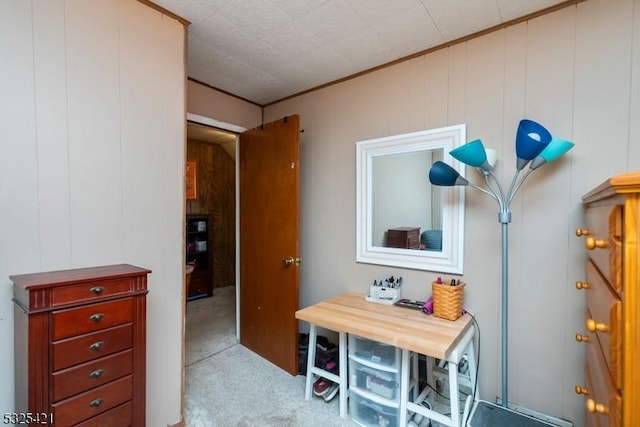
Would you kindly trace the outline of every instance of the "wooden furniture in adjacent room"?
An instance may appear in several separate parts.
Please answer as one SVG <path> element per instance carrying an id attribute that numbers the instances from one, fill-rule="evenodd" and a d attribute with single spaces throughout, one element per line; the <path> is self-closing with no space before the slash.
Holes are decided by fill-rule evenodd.
<path id="1" fill-rule="evenodd" d="M 18 275 L 10 276 L 14 290 L 15 398 L 17 413 L 38 414 L 40 421 L 47 417 L 56 427 L 77 426 L 93 426 L 116 427 L 145 426 L 146 341 L 146 302 L 148 269 L 123 264 L 106 266 Z"/>
<path id="2" fill-rule="evenodd" d="M 640 205 L 640 172 L 614 176 L 582 197 L 586 209 L 585 228 L 577 228 L 576 235 L 583 237 L 588 254 L 586 265 L 586 281 L 577 281 L 576 288 L 586 296 L 585 330 L 576 335 L 576 340 L 586 346 L 585 382 L 575 387 L 576 393 L 584 395 L 586 409 L 585 422 L 586 427 L 601 426 L 612 426 L 634 427 L 640 425 L 640 367 L 638 356 L 640 349 L 640 271 L 638 265 L 640 257 L 640 229 L 639 225 Z"/>
<path id="3" fill-rule="evenodd" d="M 296 318 L 310 323 L 305 399 L 309 401 L 315 375 L 326 378 L 339 384 L 340 416 L 346 417 L 348 392 L 347 371 L 347 334 L 400 349 L 400 382 L 398 391 L 399 401 L 398 406 L 388 405 L 397 416 L 391 420 L 404 427 L 408 420 L 408 412 L 418 413 L 450 426 L 461 427 L 464 420 L 460 415 L 460 399 L 450 399 L 450 410 L 446 416 L 419 404 L 431 390 L 426 388 L 417 396 L 410 397 L 411 352 L 448 361 L 449 387 L 450 396 L 459 396 L 458 364 L 466 351 L 468 358 L 471 383 L 475 382 L 477 371 L 475 364 L 474 330 L 472 317 L 467 313 L 455 321 L 450 321 L 425 314 L 420 311 L 366 301 L 364 293 L 348 292 L 297 311 Z M 339 376 L 314 366 L 317 331 L 316 326 L 339 332 Z M 373 401 L 389 402 L 375 398 L 371 393 L 365 394 L 355 386 L 352 407 L 356 408 L 361 404 Z M 468 414 L 472 401 L 469 395 L 463 411 Z M 378 363 L 370 366 L 380 371 L 381 367 Z M 352 350 L 352 356 L 358 352 L 357 344 Z"/>
<path id="4" fill-rule="evenodd" d="M 420 227 L 399 227 L 395 228 L 387 229 L 386 240 L 386 246 L 388 247 L 412 249 L 420 249 Z"/>
<path id="5" fill-rule="evenodd" d="M 191 300 L 204 297 L 209 297 L 213 295 L 213 282 L 211 248 L 211 225 L 210 216 L 201 214 L 189 214 L 186 218 L 186 262 L 194 268 L 190 280 L 187 292 L 187 299 Z"/>

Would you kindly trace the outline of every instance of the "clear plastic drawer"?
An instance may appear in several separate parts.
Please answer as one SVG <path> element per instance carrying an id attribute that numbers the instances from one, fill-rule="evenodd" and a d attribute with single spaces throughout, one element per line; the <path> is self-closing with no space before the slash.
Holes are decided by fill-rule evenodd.
<path id="1" fill-rule="evenodd" d="M 393 368 L 399 370 L 400 362 L 400 349 L 393 346 L 381 343 L 353 335 L 349 335 L 349 355 L 353 356 L 361 360 Z"/>
<path id="2" fill-rule="evenodd" d="M 365 390 L 388 399 L 395 399 L 399 395 L 400 377 L 399 372 L 390 372 L 383 370 L 374 368 L 358 362 L 353 359 L 349 359 L 349 371 L 350 377 L 349 382 L 350 386 Z"/>
<path id="3" fill-rule="evenodd" d="M 353 421 L 360 425 L 368 427 L 394 427 L 398 426 L 399 418 L 399 410 L 397 406 L 385 404 L 380 400 L 373 398 L 368 398 L 359 393 L 357 389 L 350 389 L 349 408 Z"/>

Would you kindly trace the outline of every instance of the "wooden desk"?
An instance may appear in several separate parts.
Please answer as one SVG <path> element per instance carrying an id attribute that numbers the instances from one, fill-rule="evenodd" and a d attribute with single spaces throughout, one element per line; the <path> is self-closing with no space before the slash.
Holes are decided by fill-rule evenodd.
<path id="1" fill-rule="evenodd" d="M 407 425 L 407 410 L 420 413 L 446 425 L 461 426 L 459 402 L 457 398 L 451 398 L 451 416 L 447 417 L 418 404 L 428 394 L 426 389 L 413 402 L 409 402 L 409 353 L 413 352 L 448 361 L 450 396 L 458 396 L 458 383 L 457 366 L 466 350 L 468 355 L 471 378 L 474 383 L 476 374 L 475 351 L 473 344 L 474 329 L 471 316 L 465 315 L 455 321 L 450 321 L 405 308 L 366 301 L 364 293 L 348 292 L 297 311 L 296 318 L 310 323 L 310 329 L 305 398 L 310 399 L 314 373 L 340 384 L 340 415 L 345 418 L 347 411 L 347 343 L 346 334 L 352 334 L 368 339 L 402 348 L 401 380 L 400 426 Z M 315 356 L 316 326 L 339 332 L 339 376 L 327 372 L 315 367 Z M 470 407 L 470 397 L 465 408 L 466 413 Z"/>

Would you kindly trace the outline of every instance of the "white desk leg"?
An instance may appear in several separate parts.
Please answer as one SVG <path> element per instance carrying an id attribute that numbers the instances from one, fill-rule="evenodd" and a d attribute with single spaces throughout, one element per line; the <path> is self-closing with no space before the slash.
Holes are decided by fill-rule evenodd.
<path id="1" fill-rule="evenodd" d="M 401 426 L 406 426 L 407 420 L 407 401 L 409 397 L 408 395 L 409 373 L 410 369 L 409 358 L 409 350 L 402 349 L 401 372 L 400 391 L 399 424 Z"/>
<path id="2" fill-rule="evenodd" d="M 411 401 L 416 401 L 420 392 L 419 387 L 420 389 L 419 378 L 419 353 L 414 353 L 412 360 L 412 374 L 410 377 L 411 384 L 413 385 L 412 392 L 412 397 Z"/>
<path id="3" fill-rule="evenodd" d="M 311 400 L 311 395 L 313 383 L 313 379 L 314 379 L 312 370 L 315 365 L 316 341 L 317 337 L 317 333 L 316 328 L 314 324 L 310 324 L 309 338 L 308 343 L 308 352 L 307 369 L 305 389 L 305 400 Z"/>
<path id="4" fill-rule="evenodd" d="M 451 422 L 453 427 L 460 427 L 460 409 L 459 398 L 458 375 L 458 364 L 450 361 L 448 362 L 449 384 L 449 395 L 451 415 Z"/>
<path id="5" fill-rule="evenodd" d="M 344 332 L 339 332 L 339 379 L 340 377 L 339 391 L 340 417 L 345 418 L 347 415 L 348 380 L 347 341 L 347 334 Z"/>

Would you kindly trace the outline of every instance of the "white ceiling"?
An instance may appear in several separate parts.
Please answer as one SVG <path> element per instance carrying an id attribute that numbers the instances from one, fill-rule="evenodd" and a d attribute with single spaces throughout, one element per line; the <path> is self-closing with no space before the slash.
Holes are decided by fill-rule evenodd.
<path id="1" fill-rule="evenodd" d="M 152 0 L 158 5 L 191 22 L 188 31 L 187 75 L 191 78 L 261 105 L 385 64 L 561 3 L 566 0 Z"/>

